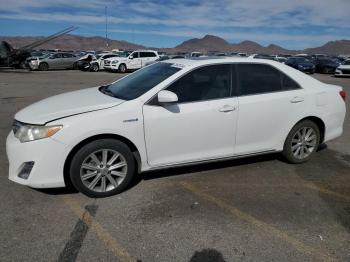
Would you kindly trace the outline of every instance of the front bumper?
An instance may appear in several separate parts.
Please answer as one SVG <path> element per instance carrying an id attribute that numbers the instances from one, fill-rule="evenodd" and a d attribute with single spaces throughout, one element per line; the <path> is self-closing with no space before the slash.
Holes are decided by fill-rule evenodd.
<path id="1" fill-rule="evenodd" d="M 108 65 L 104 65 L 104 70 L 109 71 L 114 71 L 112 72 L 118 71 L 119 65 L 119 64 L 114 65 L 110 64 Z"/>
<path id="2" fill-rule="evenodd" d="M 35 188 L 45 188 L 64 187 L 65 185 L 63 172 L 65 161 L 71 149 L 71 148 L 51 138 L 44 139 L 23 143 L 18 140 L 11 131 L 7 138 L 6 145 L 6 150 L 9 162 L 9 179 L 17 183 Z M 27 180 L 18 176 L 25 162 L 34 162 L 34 165 Z"/>
<path id="3" fill-rule="evenodd" d="M 338 76 L 350 76 L 350 70 L 346 70 L 336 69 L 335 71 L 335 75 Z"/>
<path id="4" fill-rule="evenodd" d="M 39 67 L 39 63 L 35 63 L 35 64 L 30 62 L 29 61 L 28 66 L 31 70 L 37 70 Z"/>

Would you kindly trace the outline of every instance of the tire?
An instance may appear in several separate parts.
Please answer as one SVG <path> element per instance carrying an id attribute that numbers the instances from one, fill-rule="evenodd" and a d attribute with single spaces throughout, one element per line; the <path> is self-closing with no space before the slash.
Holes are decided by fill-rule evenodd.
<path id="1" fill-rule="evenodd" d="M 112 139 L 101 139 L 90 142 L 77 151 L 73 157 L 70 166 L 70 178 L 74 187 L 79 191 L 89 197 L 97 198 L 111 196 L 119 193 L 126 189 L 132 180 L 134 176 L 136 168 L 136 163 L 132 153 L 128 146 L 118 140 Z M 103 155 L 106 151 L 106 159 L 108 160 L 103 162 Z M 116 155 L 118 155 L 113 162 L 111 162 Z M 101 167 L 105 162 L 105 167 Z M 115 166 L 120 165 L 119 168 Z"/>
<path id="2" fill-rule="evenodd" d="M 39 68 L 40 71 L 47 71 L 49 68 L 48 64 L 46 63 L 40 63 Z"/>
<path id="3" fill-rule="evenodd" d="M 325 68 L 322 69 L 322 73 L 324 74 L 328 74 L 329 73 L 329 69 L 325 67 Z"/>
<path id="4" fill-rule="evenodd" d="M 126 73 L 127 69 L 125 64 L 121 64 L 120 66 L 119 64 L 118 71 L 121 73 Z"/>
<path id="5" fill-rule="evenodd" d="M 94 62 L 91 66 L 90 71 L 95 72 L 99 71 L 99 66 L 95 63 Z"/>
<path id="6" fill-rule="evenodd" d="M 303 120 L 295 125 L 289 133 L 286 139 L 284 144 L 284 148 L 282 154 L 286 160 L 290 163 L 296 164 L 303 163 L 309 160 L 317 150 L 320 143 L 320 132 L 319 128 L 313 121 L 309 120 Z M 307 130 L 304 132 L 306 140 L 302 136 L 298 136 L 297 133 L 300 132 L 299 135 L 303 135 L 303 130 Z M 309 130 L 312 130 L 312 133 L 307 137 Z M 300 147 L 299 153 L 297 152 Z"/>
<path id="7" fill-rule="evenodd" d="M 21 70 L 22 69 L 27 69 L 27 67 L 25 61 L 21 61 L 19 66 Z"/>

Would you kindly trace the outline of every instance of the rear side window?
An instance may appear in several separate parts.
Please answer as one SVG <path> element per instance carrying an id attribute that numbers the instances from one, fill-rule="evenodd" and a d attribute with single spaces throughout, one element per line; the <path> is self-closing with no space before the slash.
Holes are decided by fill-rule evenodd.
<path id="1" fill-rule="evenodd" d="M 300 87 L 298 83 L 297 83 L 292 79 L 288 76 L 282 73 L 281 72 L 282 84 L 282 90 L 287 90 L 285 91 L 291 90 L 300 89 Z"/>
<path id="2" fill-rule="evenodd" d="M 221 65 L 212 65 L 203 67 L 190 72 L 175 82 L 166 89 L 177 94 L 179 103 L 202 101 L 216 99 L 225 98 L 230 96 L 231 89 L 230 85 L 231 79 L 231 66 L 227 64 Z"/>
<path id="3" fill-rule="evenodd" d="M 239 94 L 242 96 L 246 95 L 250 95 L 283 91 L 291 90 L 300 88 L 298 84 L 293 80 L 289 77 L 270 65 L 258 64 L 238 64 L 237 67 L 238 84 L 239 88 Z"/>
<path id="4" fill-rule="evenodd" d="M 144 57 L 156 57 L 156 54 L 153 52 L 140 52 L 140 56 L 141 58 Z"/>

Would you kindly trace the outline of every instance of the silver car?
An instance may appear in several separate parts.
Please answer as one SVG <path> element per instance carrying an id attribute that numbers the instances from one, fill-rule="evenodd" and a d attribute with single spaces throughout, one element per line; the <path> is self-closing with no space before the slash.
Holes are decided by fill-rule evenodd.
<path id="1" fill-rule="evenodd" d="M 60 52 L 56 53 L 49 54 L 43 57 L 39 57 L 36 59 L 32 60 L 29 62 L 29 66 L 31 70 L 35 70 L 46 71 L 50 69 L 76 69 L 77 67 L 77 63 L 78 57 L 70 53 Z"/>

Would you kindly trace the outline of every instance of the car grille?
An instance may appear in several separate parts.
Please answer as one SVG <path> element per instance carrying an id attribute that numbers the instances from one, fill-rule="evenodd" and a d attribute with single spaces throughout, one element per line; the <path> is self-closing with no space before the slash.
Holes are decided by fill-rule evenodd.
<path id="1" fill-rule="evenodd" d="M 346 69 L 345 71 L 343 68 L 342 73 L 345 74 L 350 74 L 350 69 Z"/>

